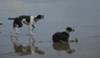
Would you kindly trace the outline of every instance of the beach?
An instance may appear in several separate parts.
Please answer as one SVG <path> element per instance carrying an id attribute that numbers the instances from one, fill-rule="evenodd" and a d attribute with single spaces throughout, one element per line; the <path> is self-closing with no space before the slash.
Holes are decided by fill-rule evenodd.
<path id="1" fill-rule="evenodd" d="M 0 3 L 0 23 L 2 23 L 4 24 L 0 25 L 0 58 L 100 58 L 100 41 L 99 43 L 100 39 L 100 9 L 99 4 L 100 6 L 100 1 L 98 0 L 78 0 L 40 0 L 42 1 L 38 0 L 1 0 Z M 44 52 L 44 54 L 32 53 L 34 54 L 23 55 L 21 56 L 15 53 L 13 46 L 13 44 L 11 41 L 11 34 L 13 29 L 12 27 L 13 21 L 7 19 L 10 17 L 16 17 L 20 15 L 38 15 L 36 14 L 41 14 L 45 15 L 44 19 L 40 21 L 35 24 L 35 28 L 33 31 L 33 36 L 35 41 L 34 45 Z M 79 40 L 78 43 L 70 43 L 70 42 L 67 44 L 70 48 L 74 50 L 74 52 L 70 53 L 67 52 L 67 50 L 65 51 L 56 50 L 53 45 L 52 39 L 52 35 L 56 32 L 64 31 L 66 27 L 67 27 L 69 26 L 75 29 L 75 32 L 72 32 L 70 35 L 70 40 L 72 40 L 76 38 Z M 18 38 L 21 43 L 28 43 L 28 39 L 30 38 L 28 34 L 28 29 L 26 25 L 23 26 L 23 27 L 19 29 L 19 33 Z"/>

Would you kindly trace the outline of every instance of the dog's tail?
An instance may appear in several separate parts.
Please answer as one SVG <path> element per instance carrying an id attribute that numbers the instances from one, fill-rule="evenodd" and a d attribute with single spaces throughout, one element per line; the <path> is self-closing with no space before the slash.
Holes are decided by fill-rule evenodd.
<path id="1" fill-rule="evenodd" d="M 8 20 L 14 20 L 16 18 L 8 18 Z"/>

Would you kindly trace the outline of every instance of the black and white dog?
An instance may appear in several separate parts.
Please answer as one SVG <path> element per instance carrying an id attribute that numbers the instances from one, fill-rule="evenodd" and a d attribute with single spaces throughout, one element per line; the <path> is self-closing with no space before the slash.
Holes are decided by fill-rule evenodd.
<path id="1" fill-rule="evenodd" d="M 18 32 L 18 28 L 20 28 L 24 25 L 22 24 L 27 24 L 25 25 L 29 26 L 29 30 L 32 35 L 32 31 L 34 27 L 35 28 L 34 24 L 38 21 L 44 18 L 44 15 L 38 14 L 40 15 L 34 16 L 22 15 L 18 17 L 14 18 L 8 18 L 8 20 L 14 20 L 13 24 L 13 28 L 15 32 Z"/>
<path id="2" fill-rule="evenodd" d="M 52 38 L 53 42 L 68 42 L 69 41 L 70 33 L 70 32 L 74 31 L 72 32 L 76 31 L 70 27 L 67 27 L 65 31 L 61 32 L 57 32 L 52 35 Z"/>

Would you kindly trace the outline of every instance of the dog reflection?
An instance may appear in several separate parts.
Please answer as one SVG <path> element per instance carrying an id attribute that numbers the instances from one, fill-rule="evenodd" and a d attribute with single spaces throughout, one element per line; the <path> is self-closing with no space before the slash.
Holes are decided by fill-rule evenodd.
<path id="1" fill-rule="evenodd" d="M 53 48 L 57 51 L 64 51 L 68 53 L 69 54 L 73 53 L 75 50 L 70 48 L 70 47 L 69 43 L 63 42 L 53 42 Z"/>
<path id="2" fill-rule="evenodd" d="M 29 43 L 25 46 L 20 43 L 19 42 L 17 37 L 15 36 L 11 36 L 11 40 L 13 43 L 14 49 L 17 54 L 22 55 L 26 55 L 35 53 L 43 55 L 44 53 L 45 55 L 44 51 L 40 50 L 36 45 L 35 47 L 35 42 L 32 37 L 31 39 L 30 37 Z"/>

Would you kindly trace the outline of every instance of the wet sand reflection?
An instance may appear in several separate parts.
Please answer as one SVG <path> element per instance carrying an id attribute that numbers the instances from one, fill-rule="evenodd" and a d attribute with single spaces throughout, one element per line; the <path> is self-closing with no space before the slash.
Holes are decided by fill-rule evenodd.
<path id="1" fill-rule="evenodd" d="M 54 49 L 54 50 L 59 51 L 63 51 L 69 54 L 73 54 L 71 53 L 75 52 L 75 49 L 71 49 L 69 42 L 53 42 L 53 45 L 52 45 Z"/>
<path id="2" fill-rule="evenodd" d="M 11 34 L 11 41 L 13 44 L 14 49 L 15 53 L 19 54 L 20 55 L 27 55 L 31 54 L 36 53 L 40 55 L 44 55 L 46 53 L 42 50 L 38 48 L 40 47 L 35 46 L 35 41 L 33 35 L 30 35 L 29 42 L 28 44 L 24 46 L 23 44 L 19 43 L 18 37 L 17 36 L 13 34 L 12 36 Z"/>

